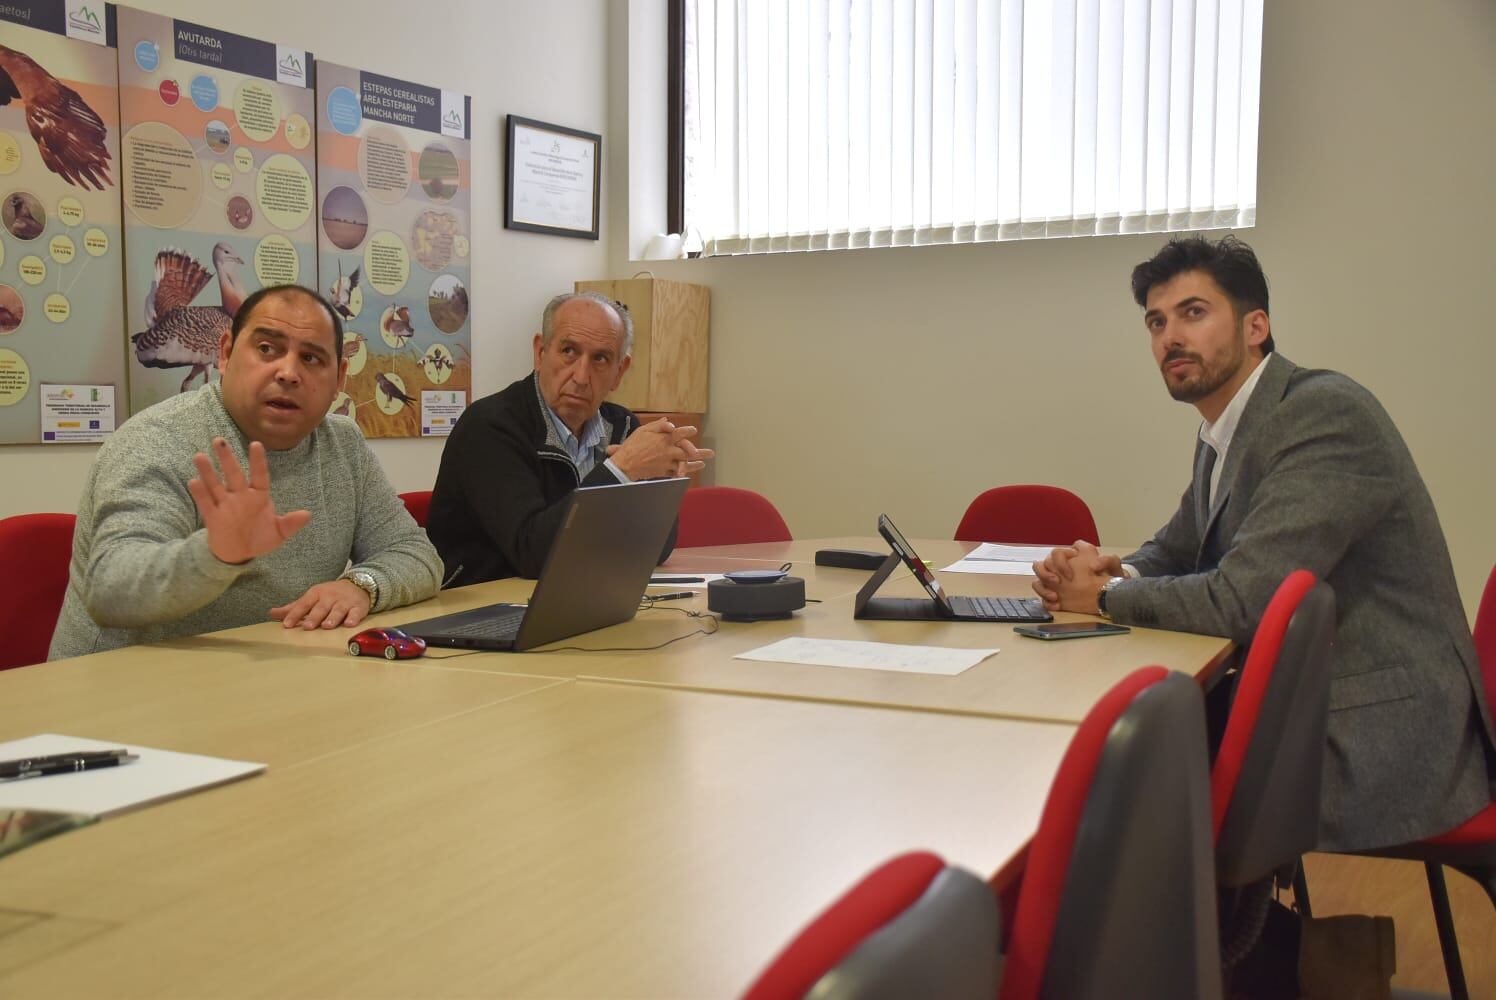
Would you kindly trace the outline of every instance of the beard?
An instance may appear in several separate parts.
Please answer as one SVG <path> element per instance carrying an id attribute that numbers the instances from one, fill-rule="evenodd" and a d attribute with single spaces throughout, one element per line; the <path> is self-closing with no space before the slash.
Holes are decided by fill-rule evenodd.
<path id="1" fill-rule="evenodd" d="M 1239 371 L 1247 357 L 1246 344 L 1240 339 L 1235 339 L 1230 353 L 1211 362 L 1207 362 L 1201 355 L 1181 350 L 1170 351 L 1161 364 L 1161 368 L 1176 360 L 1189 360 L 1196 366 L 1197 372 L 1193 377 L 1181 380 L 1171 380 L 1167 373 L 1163 376 L 1167 389 L 1174 400 L 1193 404 L 1210 396 L 1231 380 Z"/>

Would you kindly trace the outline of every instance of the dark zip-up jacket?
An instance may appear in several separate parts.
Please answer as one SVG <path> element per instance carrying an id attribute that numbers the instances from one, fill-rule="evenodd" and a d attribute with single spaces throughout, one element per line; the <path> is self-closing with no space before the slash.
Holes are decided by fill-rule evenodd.
<path id="1" fill-rule="evenodd" d="M 601 458 L 584 480 L 563 446 L 553 423 L 548 417 L 533 373 L 498 392 L 477 401 L 463 413 L 445 444 L 428 515 L 428 534 L 444 563 L 443 581 L 447 588 L 513 576 L 537 578 L 561 524 L 569 494 L 579 486 L 615 485 L 618 481 Z M 604 444 L 620 444 L 640 423 L 626 407 L 604 402 L 600 410 Z M 667 558 L 675 545 L 676 531 L 673 527 L 660 560 Z"/>

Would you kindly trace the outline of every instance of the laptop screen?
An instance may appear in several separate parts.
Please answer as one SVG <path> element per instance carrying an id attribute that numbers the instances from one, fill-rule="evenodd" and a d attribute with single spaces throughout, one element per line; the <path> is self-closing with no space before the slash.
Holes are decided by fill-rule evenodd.
<path id="1" fill-rule="evenodd" d="M 938 605 L 950 611 L 949 604 L 938 580 L 885 513 L 879 517 L 878 528 L 880 533 Z"/>

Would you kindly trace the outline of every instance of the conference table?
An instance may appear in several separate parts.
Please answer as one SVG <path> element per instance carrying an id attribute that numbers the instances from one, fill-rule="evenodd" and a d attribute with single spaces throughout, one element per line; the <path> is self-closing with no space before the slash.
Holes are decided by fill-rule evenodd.
<path id="1" fill-rule="evenodd" d="M 882 548 L 871 538 L 838 538 L 678 551 L 664 569 L 682 574 L 791 564 L 812 602 L 787 621 L 717 624 L 682 612 L 706 612 L 706 594 L 640 612 L 635 620 L 521 655 L 434 650 L 421 660 L 391 661 L 348 656 L 345 631 L 288 631 L 273 622 L 0 673 L 0 740 L 46 732 L 268 763 L 265 774 L 103 820 L 0 858 L 0 996 L 732 997 L 800 927 L 870 869 L 900 852 L 923 847 L 991 879 L 1024 849 L 1076 724 L 1099 695 L 1134 668 L 1158 662 L 1207 680 L 1233 655 L 1228 640 L 1139 629 L 1123 637 L 1048 643 L 1020 638 L 1002 624 L 852 621 L 852 603 L 868 572 L 814 566 L 819 547 Z M 790 635 L 1001 650 L 956 677 L 747 661 L 734 656 Z M 383 626 L 529 595 L 532 581 L 507 580 L 444 592 L 428 603 L 375 616 Z M 1024 578 L 944 574 L 949 593 L 1023 595 Z M 936 567 L 960 557 L 969 544 L 917 541 Z M 900 572 L 880 592 L 915 597 L 918 584 Z"/>

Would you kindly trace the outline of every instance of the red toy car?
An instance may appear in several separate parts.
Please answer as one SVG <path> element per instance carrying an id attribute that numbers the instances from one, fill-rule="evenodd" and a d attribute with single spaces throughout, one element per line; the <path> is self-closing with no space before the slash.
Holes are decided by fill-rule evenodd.
<path id="1" fill-rule="evenodd" d="M 412 636 L 397 628 L 371 628 L 356 634 L 348 643 L 348 651 L 352 656 L 369 655 L 381 655 L 388 660 L 421 657 L 426 649 L 426 642 L 421 638 Z"/>

